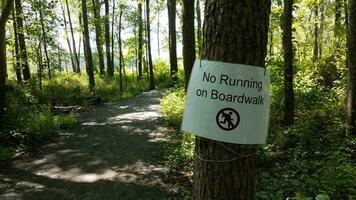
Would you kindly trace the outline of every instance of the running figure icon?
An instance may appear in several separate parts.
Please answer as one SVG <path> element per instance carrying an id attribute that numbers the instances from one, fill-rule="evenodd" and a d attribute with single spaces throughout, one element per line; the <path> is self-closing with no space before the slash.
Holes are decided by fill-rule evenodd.
<path id="1" fill-rule="evenodd" d="M 216 118 L 216 122 L 218 126 L 222 129 L 226 131 L 229 131 L 235 129 L 238 125 L 240 121 L 240 117 L 237 111 L 231 108 L 224 108 L 217 113 Z"/>

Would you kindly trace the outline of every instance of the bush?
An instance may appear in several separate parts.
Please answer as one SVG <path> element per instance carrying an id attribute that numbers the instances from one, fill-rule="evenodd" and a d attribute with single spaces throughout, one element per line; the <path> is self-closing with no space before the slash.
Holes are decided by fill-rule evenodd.
<path id="1" fill-rule="evenodd" d="M 168 125 L 173 126 L 177 128 L 179 128 L 181 124 L 184 109 L 185 99 L 185 93 L 184 88 L 179 88 L 177 89 L 173 89 L 167 92 L 162 98 L 160 104 L 163 115 Z"/>

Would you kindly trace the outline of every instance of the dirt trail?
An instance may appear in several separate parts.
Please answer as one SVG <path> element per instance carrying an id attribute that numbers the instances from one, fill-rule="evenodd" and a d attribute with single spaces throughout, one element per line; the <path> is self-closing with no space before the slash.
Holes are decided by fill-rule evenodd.
<path id="1" fill-rule="evenodd" d="M 165 177 L 169 169 L 162 166 L 162 157 L 164 149 L 164 145 L 167 141 L 165 134 L 169 131 L 164 128 L 159 110 L 159 99 L 164 91 L 152 91 L 131 99 L 103 105 L 91 112 L 82 114 L 79 118 L 79 125 L 63 134 L 55 143 L 48 145 L 35 154 L 31 154 L 14 162 L 14 168 L 5 173 L 0 174 L 0 199 L 98 199 L 143 200 L 154 199 L 161 200 L 168 199 L 173 189 L 171 183 L 166 182 Z"/>

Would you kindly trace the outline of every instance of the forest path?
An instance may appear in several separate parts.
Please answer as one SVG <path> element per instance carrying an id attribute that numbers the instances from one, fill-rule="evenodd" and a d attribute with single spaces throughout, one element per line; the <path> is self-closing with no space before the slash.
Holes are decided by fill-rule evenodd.
<path id="1" fill-rule="evenodd" d="M 24 157 L 14 162 L 14 167 L 5 173 L 0 173 L 0 199 L 95 199 L 148 200 L 154 199 L 161 200 L 168 199 L 174 188 L 165 178 L 169 169 L 162 165 L 164 144 L 168 142 L 165 135 L 169 130 L 164 127 L 159 109 L 159 100 L 164 91 L 151 91 L 131 99 L 105 104 L 88 113 L 84 113 L 79 116 L 79 125 L 66 132 L 54 143 L 48 145 L 37 152 Z"/>

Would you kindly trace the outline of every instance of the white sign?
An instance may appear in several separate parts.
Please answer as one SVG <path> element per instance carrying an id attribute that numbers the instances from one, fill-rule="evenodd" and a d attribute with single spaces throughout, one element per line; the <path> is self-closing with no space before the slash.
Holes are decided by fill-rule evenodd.
<path id="1" fill-rule="evenodd" d="M 269 73 L 263 67 L 201 60 L 197 60 L 194 65 L 188 88 L 182 126 L 182 130 L 196 135 L 214 140 L 232 143 L 245 144 L 261 144 L 265 143 L 268 131 L 270 96 L 269 81 Z"/>

